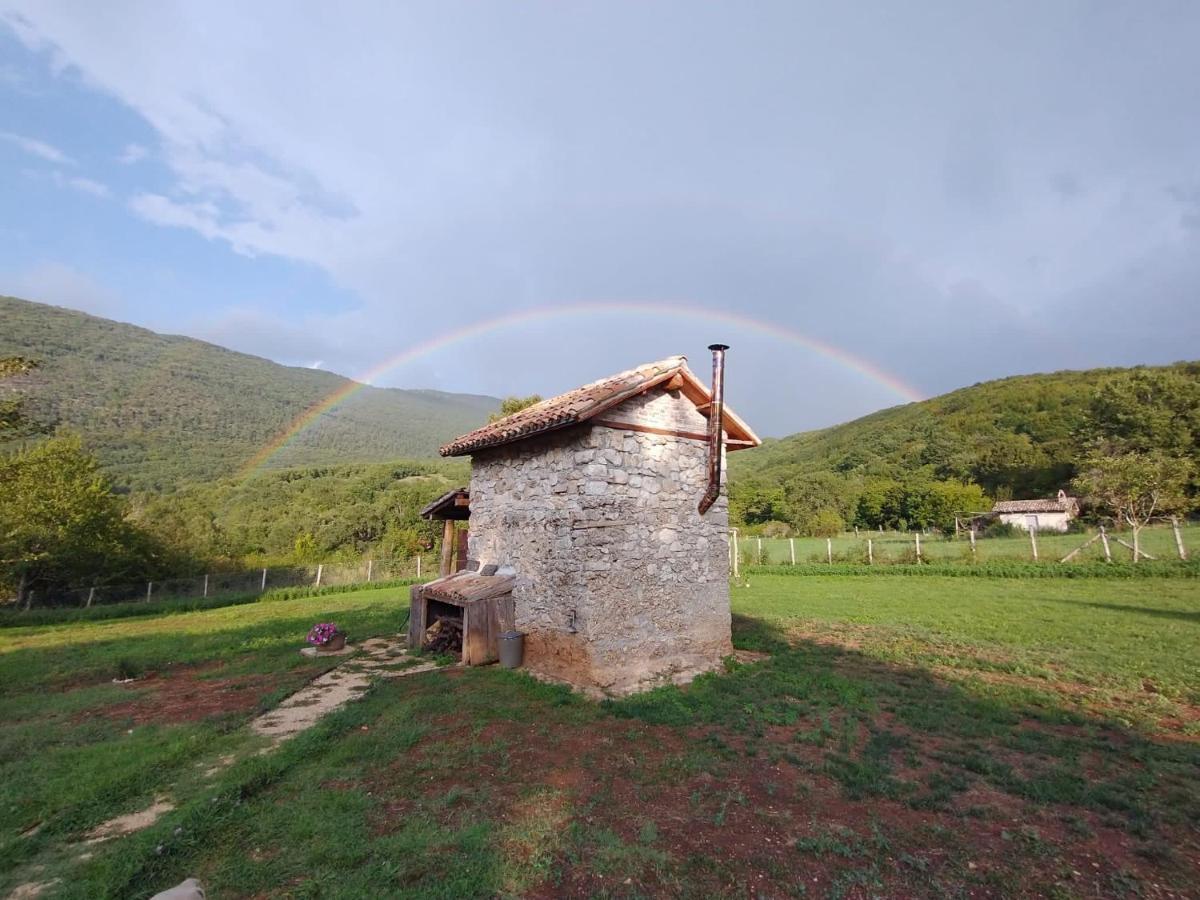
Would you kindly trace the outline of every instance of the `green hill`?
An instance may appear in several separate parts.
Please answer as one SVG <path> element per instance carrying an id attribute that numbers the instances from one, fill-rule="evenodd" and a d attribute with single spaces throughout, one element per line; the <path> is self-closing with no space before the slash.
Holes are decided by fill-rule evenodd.
<path id="1" fill-rule="evenodd" d="M 990 497 L 1028 498 L 1049 495 L 1068 485 L 1091 430 L 1104 389 L 1139 393 L 1137 420 L 1118 425 L 1145 435 L 1147 446 L 1196 458 L 1200 439 L 1200 363 L 1190 362 L 1161 367 L 1113 368 L 1019 376 L 974 385 L 929 400 L 886 409 L 842 425 L 765 442 L 763 447 L 730 455 L 730 467 L 735 513 L 745 525 L 777 520 L 810 532 L 816 515 L 825 508 L 847 525 L 891 524 L 906 517 L 900 514 L 876 516 L 881 494 L 917 484 L 924 493 L 932 482 L 974 483 Z M 960 492 L 947 501 L 966 503 L 970 495 Z M 909 526 L 925 517 L 919 515 L 907 517 Z"/>
<path id="2" fill-rule="evenodd" d="M 28 410 L 34 417 L 79 431 L 118 485 L 141 490 L 171 490 L 184 483 L 220 478 L 236 472 L 281 436 L 308 408 L 352 384 L 348 379 L 323 371 L 285 366 L 186 337 L 171 336 L 57 307 L 0 296 L 0 358 L 19 355 L 42 361 L 36 372 L 0 383 L 0 391 L 16 390 L 28 398 Z M 482 423 L 501 401 L 492 397 L 428 391 L 362 387 L 265 461 L 266 468 L 365 462 L 435 456 L 439 444 Z"/>

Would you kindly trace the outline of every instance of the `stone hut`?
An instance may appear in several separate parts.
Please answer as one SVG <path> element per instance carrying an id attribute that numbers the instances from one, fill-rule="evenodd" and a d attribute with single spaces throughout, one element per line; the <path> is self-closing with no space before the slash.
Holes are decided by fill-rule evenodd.
<path id="1" fill-rule="evenodd" d="M 1028 531 L 1052 532 L 1065 532 L 1069 529 L 1071 521 L 1079 515 L 1079 507 L 1078 500 L 1059 490 L 1056 498 L 1001 501 L 995 503 L 992 512 L 1000 521 Z"/>
<path id="2" fill-rule="evenodd" d="M 442 456 L 471 455 L 468 571 L 449 577 L 504 577 L 517 629 L 526 633 L 524 667 L 540 675 L 567 682 L 590 693 L 623 694 L 665 683 L 682 683 L 717 667 L 731 651 L 727 500 L 714 489 L 723 485 L 723 453 L 759 445 L 759 437 L 722 401 L 723 364 L 714 363 L 714 390 L 710 390 L 688 367 L 684 356 L 675 356 L 626 371 L 542 402 L 462 436 L 441 448 Z M 709 435 L 710 415 L 715 408 L 722 429 Z M 723 361 L 723 347 L 713 351 Z"/>

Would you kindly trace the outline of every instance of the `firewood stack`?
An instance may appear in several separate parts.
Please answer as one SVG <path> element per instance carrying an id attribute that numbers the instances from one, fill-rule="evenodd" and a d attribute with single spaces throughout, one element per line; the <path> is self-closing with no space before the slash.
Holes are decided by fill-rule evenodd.
<path id="1" fill-rule="evenodd" d="M 439 616 L 434 623 L 426 629 L 422 646 L 425 650 L 440 653 L 461 653 L 463 638 L 463 625 L 462 620 L 454 617 L 447 617 Z"/>

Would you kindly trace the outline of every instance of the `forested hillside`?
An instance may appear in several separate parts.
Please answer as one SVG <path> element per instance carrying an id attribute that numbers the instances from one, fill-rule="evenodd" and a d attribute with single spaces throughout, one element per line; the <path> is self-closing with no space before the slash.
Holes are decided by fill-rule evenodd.
<path id="1" fill-rule="evenodd" d="M 323 467 L 307 467 L 261 473 L 253 477 L 185 487 L 170 495 L 139 495 L 133 499 L 132 519 L 175 557 L 206 561 L 204 565 L 227 563 L 235 566 L 311 562 L 372 557 L 379 559 L 403 558 L 428 548 L 440 533 L 442 523 L 423 520 L 418 514 L 423 505 L 451 488 L 467 484 L 470 465 L 463 459 Z"/>
<path id="2" fill-rule="evenodd" d="M 185 337 L 169 336 L 69 310 L 0 296 L 0 357 L 25 357 L 41 362 L 35 370 L 0 383 L 0 400 L 13 391 L 26 397 L 29 414 L 39 421 L 65 426 L 80 434 L 118 486 L 149 491 L 172 490 L 182 484 L 219 478 L 235 473 L 309 408 L 350 383 L 347 379 L 323 371 L 289 367 Z M 409 457 L 434 457 L 439 444 L 482 423 L 501 401 L 485 396 L 364 387 L 317 421 L 266 462 L 268 467 L 383 461 Z"/>
<path id="3" fill-rule="evenodd" d="M 1197 460 L 1200 450 L 1200 362 L 1169 366 L 1073 371 L 1015 377 L 979 384 L 925 401 L 881 411 L 842 425 L 766 442 L 762 447 L 730 455 L 734 519 L 751 526 L 776 522 L 804 533 L 822 533 L 852 526 L 914 527 L 952 523 L 954 512 L 989 508 L 992 499 L 1044 497 L 1069 486 L 1081 458 L 1100 436 L 1139 435 L 1140 448 Z"/>

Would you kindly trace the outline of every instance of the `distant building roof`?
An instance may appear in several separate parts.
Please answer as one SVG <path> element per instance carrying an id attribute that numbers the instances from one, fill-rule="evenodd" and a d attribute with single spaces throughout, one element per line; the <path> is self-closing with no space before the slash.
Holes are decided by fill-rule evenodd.
<path id="1" fill-rule="evenodd" d="M 1060 490 L 1058 498 L 1000 501 L 995 503 L 993 513 L 1008 513 L 1012 514 L 1027 513 L 1041 513 L 1058 512 L 1074 514 L 1078 512 L 1078 502 L 1076 498 L 1067 496 Z"/>
<path id="2" fill-rule="evenodd" d="M 575 389 L 541 402 L 461 436 L 440 448 L 441 456 L 456 456 L 525 439 L 537 435 L 581 423 L 629 399 L 678 377 L 678 388 L 705 413 L 710 397 L 710 390 L 687 366 L 685 356 L 674 356 L 655 362 L 646 364 Z M 759 445 L 762 441 L 726 404 L 723 417 L 730 450 Z"/>

